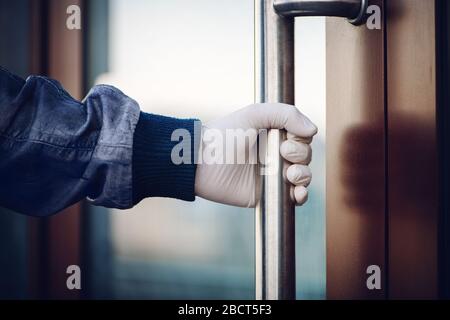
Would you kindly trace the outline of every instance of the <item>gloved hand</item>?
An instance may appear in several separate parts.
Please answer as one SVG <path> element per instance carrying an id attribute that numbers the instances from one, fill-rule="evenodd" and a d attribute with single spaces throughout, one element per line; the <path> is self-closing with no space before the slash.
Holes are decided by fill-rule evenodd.
<path id="1" fill-rule="evenodd" d="M 250 155 L 257 155 L 257 144 L 256 133 L 245 143 L 232 143 L 236 139 L 230 139 L 226 133 L 236 134 L 241 137 L 246 132 L 256 132 L 261 129 L 285 129 L 288 133 L 288 139 L 282 143 L 280 150 L 281 156 L 291 164 L 283 176 L 292 184 L 290 192 L 292 200 L 301 205 L 306 202 L 308 193 L 306 188 L 311 180 L 311 172 L 308 166 L 311 160 L 311 144 L 313 136 L 317 133 L 317 127 L 293 105 L 275 104 L 256 104 L 248 106 L 225 117 L 205 124 L 202 129 L 201 158 L 197 166 L 195 188 L 196 195 L 206 199 L 225 204 L 243 207 L 256 207 L 258 192 L 255 192 L 257 177 L 260 173 L 257 166 Z M 236 161 L 238 156 L 245 157 L 244 161 Z M 226 157 L 233 151 L 235 156 L 229 157 L 232 161 Z M 215 157 L 224 161 L 210 161 Z M 220 135 L 226 139 L 221 141 Z"/>

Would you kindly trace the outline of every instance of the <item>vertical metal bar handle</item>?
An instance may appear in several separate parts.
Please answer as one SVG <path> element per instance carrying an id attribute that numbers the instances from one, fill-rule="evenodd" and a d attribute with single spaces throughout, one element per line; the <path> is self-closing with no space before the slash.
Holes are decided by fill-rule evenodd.
<path id="1" fill-rule="evenodd" d="M 256 299 L 263 300 L 278 300 L 295 299 L 295 205 L 290 201 L 289 186 L 284 183 L 283 174 L 284 162 L 280 156 L 279 150 L 281 142 L 285 139 L 285 132 L 271 129 L 268 133 L 264 168 L 260 171 L 261 177 L 260 200 L 256 208 L 255 218 L 256 254 Z M 255 98 L 256 102 L 278 102 L 290 104 L 294 104 L 294 17 L 281 17 L 276 13 L 274 7 L 274 0 L 255 0 Z"/>
<path id="2" fill-rule="evenodd" d="M 260 200 L 256 207 L 255 217 L 256 299 L 275 300 L 295 299 L 295 207 L 290 199 L 289 186 L 284 183 L 283 174 L 286 165 L 280 156 L 279 151 L 280 145 L 285 137 L 285 132 L 278 130 L 269 130 L 266 143 L 262 147 L 265 151 L 265 163 L 262 167 L 258 191 Z M 255 0 L 255 102 L 278 102 L 290 104 L 294 104 L 294 16 L 330 16 L 345 17 L 354 25 L 363 24 L 368 6 L 369 0 Z"/>

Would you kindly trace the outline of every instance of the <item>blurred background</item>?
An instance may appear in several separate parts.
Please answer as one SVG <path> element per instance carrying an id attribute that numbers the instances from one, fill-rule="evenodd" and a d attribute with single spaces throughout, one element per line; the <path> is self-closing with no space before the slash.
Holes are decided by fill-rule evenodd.
<path id="1" fill-rule="evenodd" d="M 253 0 L 235 0 L 221 1 L 199 0 L 0 0 L 0 65 L 23 77 L 32 74 L 47 75 L 60 81 L 74 97 L 81 100 L 93 85 L 104 83 L 114 85 L 139 102 L 143 111 L 178 117 L 196 117 L 205 122 L 253 103 L 254 99 L 254 75 Z M 164 199 L 147 199 L 131 210 L 119 211 L 90 206 L 86 203 L 78 204 L 51 218 L 37 219 L 0 209 L 0 298 L 147 299 L 254 299 L 254 210 L 230 207 L 199 199 L 193 203 Z M 296 105 L 319 126 L 319 133 L 314 142 L 313 178 L 308 204 L 296 210 L 297 299 L 324 299 L 326 294 L 325 205 L 325 44 L 325 18 L 304 18 L 296 22 Z M 66 287 L 66 267 L 73 264 L 80 265 L 82 273 L 82 291 L 69 291 Z M 77 4 L 81 7 L 82 30 L 67 30 L 67 6 Z"/>

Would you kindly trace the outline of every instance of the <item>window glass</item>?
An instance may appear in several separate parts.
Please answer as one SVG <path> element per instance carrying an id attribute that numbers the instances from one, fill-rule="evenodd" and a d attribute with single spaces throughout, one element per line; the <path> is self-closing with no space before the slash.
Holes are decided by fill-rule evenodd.
<path id="1" fill-rule="evenodd" d="M 178 117 L 194 117 L 206 122 L 253 103 L 254 97 L 254 60 L 253 0 L 220 1 L 200 0 L 132 0 L 111 0 L 109 10 L 109 71 L 98 77 L 95 82 L 113 84 L 138 101 L 143 111 Z M 252 299 L 254 295 L 254 213 L 252 209 L 242 209 L 217 204 L 200 199 L 193 203 L 167 199 L 147 199 L 133 209 L 124 212 L 113 210 L 109 216 L 112 263 L 110 285 L 117 298 L 215 298 Z M 297 298 L 325 298 L 325 217 L 324 213 L 325 89 L 325 31 L 324 19 L 305 19 L 297 25 L 297 100 L 302 110 L 318 124 L 321 131 L 314 144 L 314 181 L 310 188 L 310 201 L 305 207 L 297 209 Z"/>

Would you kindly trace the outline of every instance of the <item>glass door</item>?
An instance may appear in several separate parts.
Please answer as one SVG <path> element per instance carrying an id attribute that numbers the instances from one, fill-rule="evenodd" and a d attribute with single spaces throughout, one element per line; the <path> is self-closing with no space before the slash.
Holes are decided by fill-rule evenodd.
<path id="1" fill-rule="evenodd" d="M 106 19 L 92 19 L 90 44 L 98 49 L 91 51 L 89 59 L 96 59 L 103 54 L 109 62 L 107 69 L 95 72 L 91 82 L 113 84 L 138 101 L 143 111 L 177 117 L 194 117 L 206 122 L 253 103 L 254 99 L 254 25 L 253 0 L 212 2 L 208 0 L 173 0 L 137 1 L 111 0 L 104 8 L 91 8 L 91 15 L 96 13 Z M 96 207 L 88 216 L 90 243 L 88 247 L 102 250 L 103 255 L 89 248 L 93 297 L 180 299 L 200 298 L 209 299 L 254 299 L 254 210 L 220 205 L 198 198 L 194 203 L 165 199 L 148 199 L 127 212 L 112 210 L 107 213 Z M 325 20 L 321 18 L 301 20 L 298 25 L 297 105 L 319 125 L 320 133 L 313 147 L 315 151 L 313 168 L 314 180 L 311 187 L 310 201 L 306 206 L 297 209 L 297 298 L 323 299 L 325 295 L 325 170 Z M 106 41 L 99 35 L 95 39 L 95 25 L 106 21 Z M 96 234 L 96 226 L 102 225 L 103 232 Z"/>

